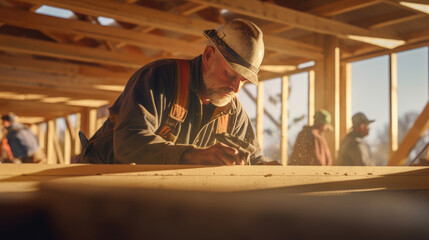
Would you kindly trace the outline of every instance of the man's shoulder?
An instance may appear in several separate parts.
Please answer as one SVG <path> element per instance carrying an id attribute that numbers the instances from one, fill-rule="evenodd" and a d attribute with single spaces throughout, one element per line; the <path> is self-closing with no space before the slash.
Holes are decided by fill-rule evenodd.
<path id="1" fill-rule="evenodd" d="M 141 71 L 152 69 L 168 69 L 168 68 L 172 69 L 175 67 L 176 59 L 171 59 L 167 58 L 165 59 L 161 59 L 155 60 L 147 64 L 140 69 Z"/>

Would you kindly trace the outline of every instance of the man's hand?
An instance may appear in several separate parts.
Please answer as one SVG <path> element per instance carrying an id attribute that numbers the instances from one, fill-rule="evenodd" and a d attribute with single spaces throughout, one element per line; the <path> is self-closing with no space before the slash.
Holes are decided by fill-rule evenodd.
<path id="1" fill-rule="evenodd" d="M 241 158 L 237 149 L 228 146 L 220 142 L 212 146 L 205 148 L 198 148 L 192 149 L 183 153 L 181 157 L 181 163 L 185 164 L 208 165 L 244 165 L 244 161 Z"/>

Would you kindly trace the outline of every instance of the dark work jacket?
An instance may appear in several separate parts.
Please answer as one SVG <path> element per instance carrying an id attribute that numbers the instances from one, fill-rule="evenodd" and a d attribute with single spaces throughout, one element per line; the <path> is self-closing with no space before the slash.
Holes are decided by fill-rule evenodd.
<path id="1" fill-rule="evenodd" d="M 201 70 L 201 55 L 190 61 L 190 95 L 188 111 L 186 118 L 180 127 L 180 132 L 175 143 L 167 141 L 155 133 L 168 115 L 172 104 L 174 101 L 176 66 L 174 59 L 162 59 L 146 65 L 135 73 L 128 82 L 123 92 L 110 109 L 111 116 L 89 141 L 88 145 L 83 150 L 81 161 L 92 163 L 113 163 L 162 164 L 179 164 L 181 156 L 184 151 L 198 147 L 205 147 L 215 144 L 214 135 L 221 115 L 230 114 L 227 132 L 253 144 L 258 149 L 250 158 L 252 164 L 259 164 L 263 162 L 259 145 L 256 140 L 252 123 L 236 97 L 225 107 L 217 108 L 212 105 L 203 105 L 196 93 L 203 81 Z"/>
<path id="2" fill-rule="evenodd" d="M 29 128 L 19 123 L 14 123 L 7 128 L 7 140 L 12 151 L 14 157 L 16 158 L 23 159 L 34 154 L 35 152 L 39 150 L 39 146 L 38 141 L 34 134 L 33 134 Z"/>
<path id="3" fill-rule="evenodd" d="M 364 142 L 362 138 L 357 132 L 353 131 L 348 133 L 345 138 L 341 141 L 338 156 L 338 165 L 349 166 L 371 166 L 375 164 L 371 160 L 371 153 L 368 145 Z"/>

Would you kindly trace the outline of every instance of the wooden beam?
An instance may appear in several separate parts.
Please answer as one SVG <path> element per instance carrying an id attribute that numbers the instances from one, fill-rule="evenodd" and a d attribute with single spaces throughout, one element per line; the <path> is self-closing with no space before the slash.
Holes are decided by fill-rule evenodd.
<path id="1" fill-rule="evenodd" d="M 311 9 L 307 12 L 312 13 L 321 16 L 328 17 L 332 17 L 332 16 L 347 12 L 366 7 L 379 3 L 381 1 L 375 0 L 338 0 L 340 1 L 336 1 L 314 8 Z"/>
<path id="2" fill-rule="evenodd" d="M 219 25 L 218 23 L 197 19 L 192 19 L 188 17 L 140 6 L 113 1 L 91 0 L 22 0 L 25 2 L 48 5 L 66 9 L 90 15 L 110 17 L 120 21 L 132 23 L 139 25 L 145 25 L 176 32 L 193 35 L 203 38 L 202 31 L 209 29 L 216 29 Z M 266 49 L 275 51 L 280 50 L 286 53 L 293 55 L 301 56 L 303 49 L 310 58 L 311 54 L 320 54 L 321 48 L 317 51 L 311 50 L 318 47 L 294 41 L 265 35 L 264 39 Z"/>
<path id="3" fill-rule="evenodd" d="M 271 23 L 261 26 L 260 27 L 264 34 L 267 35 L 271 35 L 286 31 L 294 28 L 295 27 L 284 25 L 285 24 L 274 23 Z"/>
<path id="4" fill-rule="evenodd" d="M 152 34 L 141 33 L 129 30 L 113 27 L 98 25 L 87 22 L 65 19 L 37 14 L 11 8 L 0 7 L 0 22 L 16 26 L 38 30 L 52 31 L 62 33 L 83 36 L 108 41 L 119 42 L 151 49 L 158 49 L 169 52 L 180 53 L 187 56 L 195 56 L 202 53 L 205 45 L 198 43 L 191 43 L 184 41 L 160 36 Z"/>
<path id="5" fill-rule="evenodd" d="M 390 151 L 389 152 L 389 156 L 393 157 L 393 153 L 397 151 L 398 145 L 398 91 L 397 87 L 398 77 L 398 73 L 397 54 L 393 52 L 390 56 L 390 94 L 390 109 L 389 113 L 390 117 L 389 138 L 390 139 L 389 146 Z"/>
<path id="6" fill-rule="evenodd" d="M 74 150 L 74 154 L 75 156 L 81 153 L 81 144 L 80 140 L 78 136 L 78 131 L 81 129 L 82 125 L 82 121 L 81 112 L 80 114 L 79 112 L 75 114 L 76 121 L 75 122 L 75 130 L 76 136 L 75 134 Z"/>
<path id="7" fill-rule="evenodd" d="M 75 76 L 83 77 L 102 78 L 108 81 L 112 80 L 117 82 L 117 83 L 121 82 L 125 84 L 129 77 L 137 70 L 133 69 L 128 69 L 118 67 L 113 70 L 103 67 L 99 67 L 75 63 L 36 59 L 34 58 L 22 56 L 11 56 L 0 54 L 0 66 L 11 68 L 23 69 L 49 73 L 54 73 Z"/>
<path id="8" fill-rule="evenodd" d="M 47 155 L 46 146 L 46 137 L 47 129 L 45 127 L 45 123 L 41 123 L 43 124 L 39 124 L 38 127 L 39 128 L 38 135 L 37 134 L 39 146 L 41 150 L 45 156 Z"/>
<path id="9" fill-rule="evenodd" d="M 201 30 L 206 29 L 217 28 L 217 23 L 208 21 L 188 18 L 187 17 L 147 7 L 123 3 L 117 1 L 93 0 L 22 0 L 25 2 L 36 4 L 42 4 L 67 9 L 80 13 L 95 16 L 102 16 L 112 18 L 119 21 L 140 25 L 151 26 L 157 28 L 164 29 L 176 32 L 180 32 L 193 35 L 202 36 Z"/>
<path id="10" fill-rule="evenodd" d="M 78 132 L 76 128 L 74 127 L 73 126 L 70 119 L 70 116 L 66 116 L 65 119 L 67 129 L 66 131 L 70 137 L 71 152 L 73 152 L 69 155 L 74 155 L 79 153 L 76 153 L 76 149 L 77 149 L 75 145 L 76 144 L 78 143 L 76 138 L 80 138 L 78 136 Z M 78 118 L 79 117 L 76 117 L 76 122 Z"/>
<path id="11" fill-rule="evenodd" d="M 29 70 L 6 68 L 0 66 L 0 78 L 13 80 L 20 81 L 28 81 L 37 84 L 53 84 L 60 88 L 66 88 L 79 90 L 85 89 L 94 91 L 98 85 L 118 85 L 122 86 L 126 84 L 124 80 L 111 79 L 97 78 L 92 77 L 76 76 L 53 73 L 47 73 Z M 115 93 L 115 91 L 106 91 L 108 92 Z"/>
<path id="12" fill-rule="evenodd" d="M 139 68 L 149 62 L 150 60 L 143 56 L 128 54 L 116 53 L 85 47 L 81 47 L 64 44 L 53 43 L 41 40 L 27 39 L 4 35 L 0 35 L 0 50 L 23 53 L 45 56 L 62 58 L 86 62 L 115 65 L 135 68 Z"/>
<path id="13" fill-rule="evenodd" d="M 87 108 L 82 111 L 81 112 L 81 129 L 84 133 L 88 139 L 96 132 L 97 120 L 97 109 L 96 109 Z"/>
<path id="14" fill-rule="evenodd" d="M 56 128 L 56 123 L 55 126 L 55 131 L 53 135 L 53 141 L 56 157 L 57 161 L 54 163 L 64 164 L 64 156 L 62 151 L 61 148 L 58 138 Z"/>
<path id="15" fill-rule="evenodd" d="M 407 161 L 407 157 L 412 149 L 420 138 L 425 134 L 429 127 L 429 103 L 428 103 L 411 128 L 405 136 L 401 142 L 399 146 L 397 151 L 393 153 L 388 163 L 389 166 L 395 166 L 404 165 Z"/>
<path id="16" fill-rule="evenodd" d="M 64 157 L 63 155 L 64 160 L 64 164 L 70 164 L 71 156 L 72 156 L 72 152 L 73 142 L 71 138 L 71 135 L 68 129 L 64 129 Z M 67 119 L 67 116 L 66 117 Z"/>
<path id="17" fill-rule="evenodd" d="M 56 130 L 55 125 L 55 120 L 49 120 L 47 123 L 47 151 L 47 163 L 49 164 L 53 164 L 57 163 L 56 154 L 55 155 L 54 137 L 56 133 L 55 130 Z"/>
<path id="18" fill-rule="evenodd" d="M 288 136 L 288 113 L 289 86 L 289 76 L 286 76 L 282 77 L 282 100 L 281 105 L 282 103 L 281 114 L 281 165 L 286 166 L 288 162 L 288 147 L 289 143 Z"/>
<path id="19" fill-rule="evenodd" d="M 87 99 L 100 100 L 107 100 L 111 102 L 115 101 L 119 95 L 118 93 L 112 94 L 93 90 L 77 91 L 74 89 L 60 88 L 56 86 L 49 85 L 43 84 L 36 84 L 31 82 L 31 80 L 27 81 L 21 81 L 5 79 L 0 78 L 0 88 L 7 91 L 25 94 L 40 94 L 45 95 L 46 98 L 54 98 L 58 97 L 65 98 L 64 100 L 60 100 L 59 102 L 65 102 L 71 100 Z M 49 99 L 44 99 L 41 101 L 47 101 Z"/>
<path id="20" fill-rule="evenodd" d="M 356 49 L 353 54 L 354 55 L 346 54 L 340 61 L 348 62 L 352 62 L 377 57 L 383 55 L 409 50 L 422 47 L 426 47 L 429 45 L 426 39 L 429 39 L 429 31 L 425 31 L 421 34 L 410 34 L 407 38 L 410 43 L 406 45 L 398 47 L 394 49 L 383 49 L 377 48 L 373 46 Z M 417 40 L 419 42 L 413 42 Z"/>
<path id="21" fill-rule="evenodd" d="M 276 125 L 277 128 L 281 129 L 281 123 L 267 110 L 264 106 L 263 112 L 267 118 L 271 120 L 274 125 Z M 252 93 L 244 87 L 243 86 L 242 91 L 245 92 L 248 97 L 257 105 L 257 97 L 253 96 Z"/>
<path id="22" fill-rule="evenodd" d="M 318 195 L 333 195 L 337 196 L 347 193 L 354 193 L 350 198 L 350 203 L 356 202 L 354 194 L 361 192 L 367 193 L 374 192 L 378 198 L 385 191 L 392 193 L 389 197 L 402 197 L 407 192 L 420 199 L 426 195 L 418 190 L 429 190 L 429 178 L 428 167 L 393 167 L 379 166 L 375 167 L 365 166 L 332 166 L 328 167 L 318 166 L 256 166 L 252 167 L 234 166 L 215 166 L 169 165 L 138 165 L 134 166 L 126 165 L 95 164 L 69 165 L 29 164 L 18 165 L 14 164 L 3 164 L 0 170 L 0 178 L 3 182 L 0 186 L 0 193 L 9 194 L 13 192 L 30 192 L 39 190 L 41 183 L 56 181 L 59 190 L 65 184 L 75 184 L 76 187 L 88 185 L 94 185 L 98 187 L 105 187 L 109 186 L 123 189 L 131 186 L 138 190 L 159 189 L 179 190 L 205 192 L 240 192 L 247 194 L 253 192 L 259 196 L 264 195 L 261 199 L 265 199 L 270 190 L 282 197 L 297 199 L 289 194 L 306 194 L 309 200 Z M 421 212 L 421 206 L 426 206 L 425 200 L 413 213 L 425 219 L 426 215 Z M 243 199 L 236 194 L 232 194 L 237 203 L 243 205 Z M 423 226 L 427 235 L 427 229 L 421 221 L 419 226 Z M 405 191 L 398 195 L 393 193 L 401 190 Z M 388 229 L 392 227 L 389 225 L 383 225 Z M 373 211 L 373 207 L 365 208 Z M 397 203 L 392 206 L 398 208 Z M 326 203 L 333 199 L 328 198 Z M 403 212 L 398 213 L 398 218 Z M 307 215 L 312 218 L 312 213 Z M 275 203 L 281 204 L 281 200 Z M 409 236 L 405 232 L 403 236 Z M 241 219 L 242 215 L 236 218 Z M 57 196 L 57 192 L 52 192 Z M 272 212 L 277 212 L 274 208 Z M 350 208 L 349 204 L 345 207 Z M 259 192 L 255 190 L 264 190 Z"/>
<path id="23" fill-rule="evenodd" d="M 196 4 L 191 2 L 187 2 L 173 9 L 172 12 L 178 14 L 176 13 L 186 16 L 196 12 L 200 11 L 208 7 L 206 5 Z"/>
<path id="24" fill-rule="evenodd" d="M 340 107 L 339 98 L 339 87 L 340 78 L 339 74 L 340 70 L 340 50 L 338 44 L 338 39 L 334 37 L 330 36 L 326 36 L 325 43 L 326 52 L 325 57 L 325 68 L 323 82 L 324 88 L 316 88 L 319 92 L 324 90 L 324 104 L 322 108 L 326 109 L 331 114 L 332 118 L 333 131 L 326 133 L 326 139 L 328 143 L 333 159 L 336 159 L 336 156 L 339 149 L 339 145 L 340 141 L 339 136 L 339 105 Z"/>
<path id="25" fill-rule="evenodd" d="M 384 2 L 393 5 L 397 7 L 401 7 L 401 8 L 413 11 L 418 13 L 422 13 L 429 14 L 429 12 L 427 6 L 429 6 L 429 4 L 427 0 L 409 0 L 405 1 L 401 0 L 381 0 Z"/>
<path id="26" fill-rule="evenodd" d="M 310 70 L 309 72 L 308 70 L 308 125 L 312 125 L 314 124 L 315 104 L 315 72 L 314 70 Z"/>
<path id="27" fill-rule="evenodd" d="M 370 17 L 363 19 L 359 19 L 353 23 L 364 28 L 373 29 L 381 28 L 386 27 L 393 25 L 402 23 L 404 22 L 413 20 L 427 16 L 426 14 L 420 13 L 410 13 L 409 11 L 399 10 L 401 11 L 397 11 L 384 14 L 372 17 Z"/>
<path id="28" fill-rule="evenodd" d="M 256 108 L 257 106 L 256 117 L 256 136 L 258 141 L 261 146 L 261 152 L 263 148 L 263 135 L 264 131 L 263 126 L 264 106 L 263 102 L 264 94 L 263 82 L 259 81 L 257 85 L 257 101 Z"/>
<path id="29" fill-rule="evenodd" d="M 340 139 L 343 139 L 347 135 L 349 131 L 352 126 L 351 119 L 351 110 L 352 106 L 351 99 L 351 63 L 342 63 L 340 66 L 340 111 L 339 109 L 340 115 Z"/>
<path id="30" fill-rule="evenodd" d="M 57 117 L 66 115 L 71 113 L 80 111 L 82 109 L 81 107 L 69 106 L 62 104 L 46 103 L 38 102 L 31 100 L 23 100 L 25 101 L 17 100 L 6 100 L 0 99 L 0 110 L 7 112 L 13 112 L 18 115 L 27 116 L 48 116 L 52 117 L 55 116 Z"/>
<path id="31" fill-rule="evenodd" d="M 360 41 L 368 42 L 369 40 L 364 38 L 380 38 L 400 40 L 401 38 L 398 36 L 390 34 L 384 34 L 369 30 L 345 23 L 315 16 L 314 15 L 283 7 L 274 4 L 253 0 L 238 0 L 234 1 L 222 0 L 191 0 L 194 2 L 210 5 L 211 7 L 224 8 L 237 13 L 258 18 L 265 20 L 284 24 L 319 33 L 332 35 L 338 37 L 352 39 L 350 36 L 355 36 L 366 37 L 361 39 L 353 38 L 354 39 Z"/>
<path id="32" fill-rule="evenodd" d="M 309 71 L 314 69 L 314 67 L 312 66 L 310 67 L 309 67 L 298 69 L 287 71 L 281 73 L 275 72 L 265 72 L 265 71 L 258 76 L 259 80 L 259 81 L 270 80 L 270 79 L 282 77 L 286 75 L 289 76 L 295 74 Z"/>

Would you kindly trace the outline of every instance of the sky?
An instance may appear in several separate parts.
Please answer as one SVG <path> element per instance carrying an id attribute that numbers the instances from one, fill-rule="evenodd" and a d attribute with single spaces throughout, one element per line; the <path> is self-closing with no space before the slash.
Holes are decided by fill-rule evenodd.
<path id="1" fill-rule="evenodd" d="M 371 130 L 369 136 L 364 140 L 371 145 L 376 144 L 379 140 L 379 136 L 389 123 L 389 55 L 385 55 L 378 57 L 351 63 L 352 89 L 352 115 L 358 112 L 363 112 L 371 119 L 377 120 L 371 124 Z M 429 98 L 428 61 L 428 47 L 415 49 L 397 53 L 398 63 L 398 113 L 399 117 L 409 112 L 421 113 Z M 289 110 L 289 124 L 293 124 L 293 119 L 305 115 L 304 119 L 290 126 L 288 134 L 292 145 L 302 126 L 308 124 L 307 120 L 308 106 L 308 73 L 301 73 L 290 76 L 290 95 L 288 104 Z M 277 78 L 272 80 L 264 81 L 264 106 L 275 118 L 279 118 L 281 111 L 281 103 L 274 104 L 276 101 L 270 101 L 269 96 L 275 97 L 280 94 L 281 86 L 281 79 Z M 264 129 L 268 128 L 275 130 L 272 132 L 264 132 L 264 138 L 263 142 L 264 152 L 271 146 L 280 144 L 280 130 L 266 117 L 264 117 Z M 240 91 L 238 97 L 251 119 L 256 117 L 256 105 L 247 95 L 244 91 Z M 256 86 L 252 85 L 245 86 L 256 98 Z"/>

